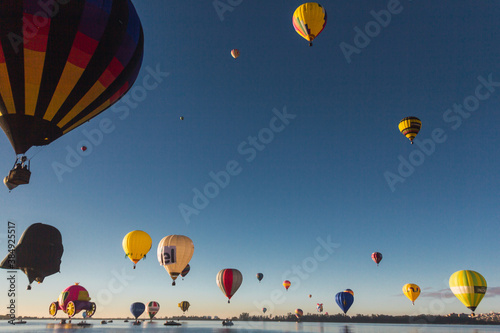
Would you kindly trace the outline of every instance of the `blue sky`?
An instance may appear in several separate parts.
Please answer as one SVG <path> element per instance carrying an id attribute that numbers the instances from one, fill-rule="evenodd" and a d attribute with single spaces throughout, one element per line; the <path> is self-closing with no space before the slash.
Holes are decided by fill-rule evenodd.
<path id="1" fill-rule="evenodd" d="M 297 308 L 315 314 L 317 302 L 324 304 L 324 312 L 340 313 L 333 296 L 347 287 L 355 291 L 355 301 L 348 314 L 440 314 L 469 311 L 448 291 L 448 276 L 460 269 L 477 270 L 487 279 L 489 290 L 476 312 L 497 311 L 500 269 L 498 265 L 499 199 L 500 136 L 494 125 L 499 122 L 500 88 L 498 2 L 406 1 L 322 2 L 328 14 L 328 23 L 312 47 L 292 29 L 292 13 L 303 2 L 233 1 L 232 9 L 218 14 L 212 2 L 152 1 L 134 2 L 145 32 L 144 60 L 138 79 L 124 101 L 46 147 L 30 149 L 32 184 L 0 192 L 2 245 L 6 249 L 7 220 L 16 222 L 18 238 L 31 223 L 44 222 L 60 229 L 65 249 L 60 273 L 47 277 L 44 283 L 26 292 L 27 278 L 19 272 L 17 305 L 21 315 L 48 315 L 48 307 L 65 287 L 79 281 L 97 304 L 97 316 L 128 316 L 131 302 L 157 300 L 161 306 L 158 316 L 182 314 L 176 303 L 186 300 L 192 304 L 188 314 L 228 316 L 246 312 L 257 314 L 264 305 L 272 315 L 285 314 Z M 196 246 L 189 275 L 172 288 L 169 275 L 156 259 L 156 246 L 164 235 L 181 234 L 190 237 Z M 228 163 L 238 166 L 225 187 L 187 219 L 181 213 L 179 205 L 194 207 L 193 196 L 214 181 L 209 174 L 226 170 Z M 138 229 L 148 232 L 153 240 L 152 250 L 134 271 L 120 244 L 126 233 Z M 229 304 L 215 283 L 216 273 L 223 268 L 238 268 L 245 280 Z M 405 116 L 418 116 L 424 123 L 414 146 L 398 131 L 397 124 Z M 363 31 L 368 23 L 373 37 L 347 59 L 339 45 L 356 46 L 357 27 Z M 16 156 L 5 135 L 0 141 L 0 170 L 9 171 Z M 405 283 L 417 283 L 423 290 L 414 307 L 400 290 Z M 388 7 L 394 12 L 385 27 L 371 23 Z M 92 139 L 85 156 L 71 159 L 91 132 Z M 376 250 L 385 256 L 378 268 L 369 256 Z M 260 135 L 262 142 L 250 153 L 251 142 Z M 242 56 L 233 60 L 229 51 L 238 47 Z M 281 284 L 286 277 L 293 282 L 287 293 Z M 67 165 L 66 173 L 53 171 L 56 165 Z M 6 279 L 0 279 L 0 289 L 7 290 Z M 255 276 L 259 271 L 265 275 L 260 284 Z"/>

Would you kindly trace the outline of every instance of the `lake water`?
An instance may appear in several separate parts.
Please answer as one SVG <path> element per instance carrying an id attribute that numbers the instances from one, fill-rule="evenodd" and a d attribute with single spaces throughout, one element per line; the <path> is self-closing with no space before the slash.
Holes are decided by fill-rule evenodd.
<path id="1" fill-rule="evenodd" d="M 144 322 L 140 325 L 135 326 L 130 322 L 126 323 L 121 320 L 117 320 L 111 323 L 103 324 L 97 320 L 87 320 L 93 326 L 82 327 L 74 325 L 81 320 L 73 320 L 73 324 L 61 324 L 57 321 L 51 320 L 28 320 L 27 324 L 17 325 L 12 325 L 3 320 L 0 324 L 0 332 L 93 332 L 102 332 L 106 333 L 117 332 L 168 332 L 179 333 L 188 332 L 192 333 L 199 332 L 216 332 L 227 333 L 250 332 L 268 333 L 275 332 L 332 333 L 455 333 L 469 333 L 500 332 L 500 325 L 442 325 L 376 324 L 329 323 L 307 322 L 296 323 L 292 322 L 251 322 L 235 321 L 232 327 L 223 327 L 220 321 L 181 321 L 182 326 L 165 326 L 163 321 Z"/>

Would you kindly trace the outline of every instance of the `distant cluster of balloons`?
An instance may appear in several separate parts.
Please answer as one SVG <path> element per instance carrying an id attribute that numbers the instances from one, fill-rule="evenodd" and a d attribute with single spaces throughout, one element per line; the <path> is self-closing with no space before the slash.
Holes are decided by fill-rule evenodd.
<path id="1" fill-rule="evenodd" d="M 30 290 L 32 281 L 43 282 L 44 278 L 59 271 L 63 251 L 62 238 L 58 229 L 52 226 L 40 223 L 36 223 L 28 227 L 21 236 L 16 246 L 3 260 L 0 267 L 6 269 L 22 269 L 28 277 Z M 190 271 L 191 267 L 189 263 L 194 253 L 194 244 L 189 237 L 181 235 L 170 235 L 165 237 L 159 242 L 157 251 L 159 263 L 166 268 L 175 286 L 175 281 L 180 274 L 184 278 Z M 450 289 L 461 302 L 474 313 L 487 291 L 487 284 L 485 279 L 480 273 L 470 270 L 461 270 L 452 274 L 449 280 Z M 53 302 L 49 308 L 49 313 L 54 317 L 59 309 L 72 317 L 80 311 L 85 310 L 85 315 L 91 317 L 96 311 L 96 304 L 90 301 L 88 291 L 77 283 L 63 290 L 57 302 Z M 126 234 L 123 239 L 122 244 L 125 256 L 133 262 L 135 268 L 138 262 L 145 257 L 152 247 L 152 240 L 148 233 L 141 230 L 135 230 Z M 229 302 L 240 287 L 243 281 L 243 274 L 236 268 L 225 268 L 217 272 L 216 283 Z M 354 302 L 354 292 L 350 288 L 335 294 L 335 300 L 345 315 Z M 413 283 L 403 285 L 402 292 L 414 303 L 421 293 L 420 287 Z M 138 317 L 146 308 L 143 303 L 137 302 L 131 305 L 131 311 Z M 147 306 L 151 318 L 159 311 L 159 302 L 152 301 Z M 382 253 L 373 251 L 371 258 L 378 266 L 382 259 Z M 183 301 L 177 304 L 183 312 L 187 311 L 191 304 L 187 301 Z M 288 280 L 284 280 L 282 284 L 287 292 L 292 283 Z M 257 273 L 256 277 L 260 284 L 264 277 L 264 273 Z M 323 312 L 323 303 L 317 303 L 317 312 Z M 302 311 L 295 311 L 298 319 L 302 316 Z M 12 255 L 16 258 L 15 262 L 11 259 Z M 267 307 L 261 310 L 266 313 Z M 312 293 L 307 296 L 312 299 Z"/>

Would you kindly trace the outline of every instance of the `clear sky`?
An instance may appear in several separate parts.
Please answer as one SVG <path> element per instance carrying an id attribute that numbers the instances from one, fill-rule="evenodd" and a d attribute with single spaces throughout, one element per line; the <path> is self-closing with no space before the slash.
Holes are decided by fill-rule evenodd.
<path id="1" fill-rule="evenodd" d="M 316 313 L 316 303 L 324 303 L 324 312 L 340 313 L 333 296 L 347 288 L 354 290 L 355 300 L 348 314 L 442 314 L 468 311 L 450 292 L 447 279 L 458 269 L 478 270 L 488 282 L 488 292 L 476 312 L 499 311 L 500 270 L 498 263 L 500 222 L 499 195 L 500 91 L 498 1 L 409 1 L 323 1 L 329 22 L 312 47 L 294 31 L 290 18 L 301 1 L 221 0 L 229 9 L 218 13 L 211 1 L 176 1 L 150 0 L 134 2 L 145 33 L 144 61 L 138 79 L 124 101 L 46 147 L 28 150 L 32 171 L 31 184 L 0 192 L 0 245 L 6 254 L 7 221 L 16 222 L 18 239 L 28 226 L 39 221 L 56 227 L 62 232 L 64 248 L 61 270 L 27 292 L 27 276 L 18 273 L 17 303 L 20 315 L 48 316 L 48 307 L 66 287 L 80 281 L 97 305 L 96 316 L 128 316 L 131 302 L 160 302 L 159 316 L 181 315 L 178 302 L 190 301 L 189 315 L 229 316 L 250 313 L 285 314 L 301 307 L 305 313 Z M 158 264 L 155 248 L 164 235 L 181 234 L 192 238 L 195 247 L 190 273 L 173 288 L 169 274 Z M 150 253 L 133 271 L 131 261 L 125 258 L 121 241 L 130 230 L 148 231 L 154 241 Z M 245 279 L 230 304 L 215 283 L 216 273 L 223 268 L 238 268 Z M 205 201 L 193 201 L 196 191 L 204 191 L 214 175 L 228 168 L 228 162 L 234 175 Z M 418 116 L 424 124 L 413 146 L 398 130 L 398 122 L 406 116 Z M 6 175 L 16 156 L 5 135 L 0 138 L 0 168 Z M 414 307 L 400 290 L 405 283 L 417 283 L 423 290 Z M 94 133 L 85 156 L 74 157 L 89 133 Z M 7 280 L 0 278 L 1 304 L 7 306 Z M 378 268 L 369 255 L 379 250 L 384 257 Z M 238 48 L 242 56 L 233 60 L 229 51 Z M 286 293 L 281 281 L 289 279 L 293 284 Z M 56 172 L 54 166 L 67 165 L 66 172 Z M 255 276 L 259 271 L 265 275 L 260 284 Z M 191 214 L 182 214 L 180 208 L 189 206 Z M 99 129 L 107 122 L 106 134 Z"/>

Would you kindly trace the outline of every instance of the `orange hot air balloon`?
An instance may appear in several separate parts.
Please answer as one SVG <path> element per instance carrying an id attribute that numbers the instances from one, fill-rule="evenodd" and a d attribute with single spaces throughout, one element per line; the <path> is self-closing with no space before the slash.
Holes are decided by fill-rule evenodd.
<path id="1" fill-rule="evenodd" d="M 234 59 L 235 57 L 235 59 L 239 57 L 240 53 L 241 52 L 237 49 L 233 49 L 232 51 L 231 49 L 231 54 Z"/>
<path id="2" fill-rule="evenodd" d="M 291 283 L 289 280 L 285 280 L 284 282 L 283 280 L 283 285 L 286 289 L 287 291 L 289 287 L 290 287 Z"/>

